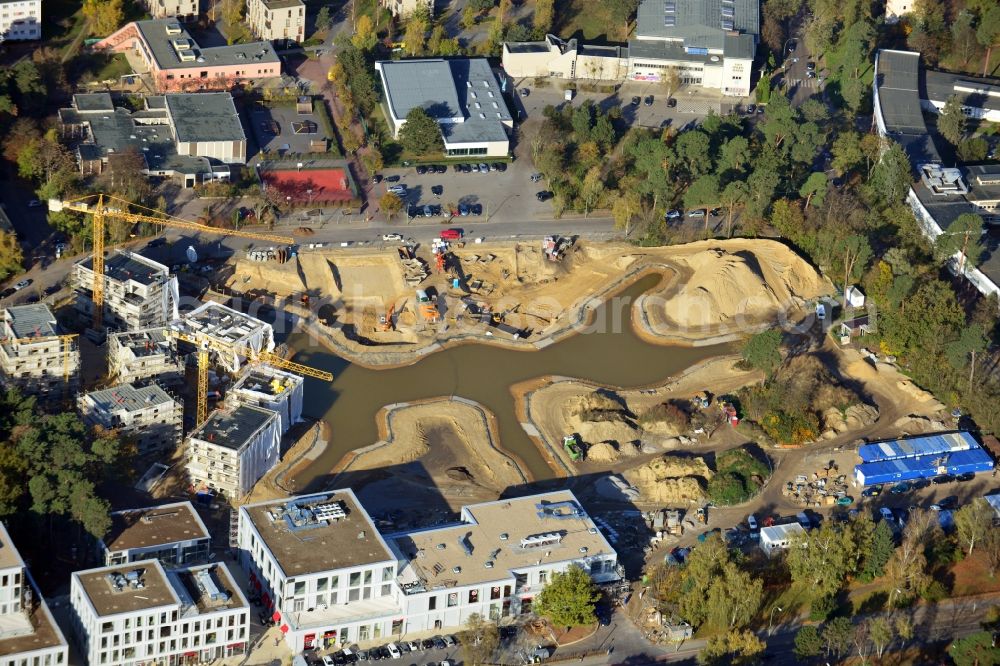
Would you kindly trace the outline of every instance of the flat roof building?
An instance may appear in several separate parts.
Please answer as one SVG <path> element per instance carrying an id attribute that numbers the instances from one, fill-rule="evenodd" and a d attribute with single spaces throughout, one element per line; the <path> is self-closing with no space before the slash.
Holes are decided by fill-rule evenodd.
<path id="1" fill-rule="evenodd" d="M 197 20 L 201 11 L 200 0 L 140 0 L 142 5 L 152 18 L 158 19 L 175 18 L 182 21 L 191 22 Z"/>
<path id="2" fill-rule="evenodd" d="M 186 565 L 207 561 L 210 549 L 210 535 L 204 523 L 191 503 L 187 501 L 150 507 L 118 511 L 111 514 L 112 524 L 110 530 L 99 543 L 100 557 L 106 566 L 119 565 L 145 560 L 157 560 L 166 567 Z"/>
<path id="3" fill-rule="evenodd" d="M 225 564 L 219 563 L 166 571 L 158 560 L 145 560 L 141 562 L 74 572 L 71 577 L 70 600 L 73 626 L 88 666 L 125 666 L 138 663 L 161 664 L 203 663 L 245 654 L 248 644 L 249 607 Z"/>
<path id="4" fill-rule="evenodd" d="M 256 318 L 215 302 L 207 302 L 183 316 L 170 326 L 188 335 L 209 340 L 213 347 L 236 347 L 249 348 L 255 351 L 270 351 L 274 349 L 274 336 L 272 326 Z M 219 361 L 231 372 L 236 372 L 241 368 L 240 359 L 234 354 L 220 354 Z"/>
<path id="5" fill-rule="evenodd" d="M 76 336 L 64 336 L 48 304 L 37 303 L 9 307 L 3 310 L 0 340 L 0 376 L 6 388 L 16 388 L 25 393 L 42 396 L 72 394 L 79 386 L 80 353 Z"/>
<path id="6" fill-rule="evenodd" d="M 775 552 L 787 550 L 795 536 L 805 534 L 805 529 L 797 522 L 760 528 L 759 546 L 770 558 Z"/>
<path id="7" fill-rule="evenodd" d="M 620 46 L 586 45 L 574 38 L 564 41 L 548 33 L 542 41 L 520 42 L 507 42 L 503 43 L 502 62 L 504 72 L 514 78 L 539 77 L 550 77 L 566 79 L 580 78 L 591 80 L 620 81 L 627 77 L 629 52 L 627 47 Z"/>
<path id="8" fill-rule="evenodd" d="M 37 40 L 42 38 L 41 24 L 42 20 L 42 0 L 0 0 L 0 42 L 11 41 Z"/>
<path id="9" fill-rule="evenodd" d="M 117 52 L 132 51 L 148 69 L 156 92 L 206 89 L 211 90 L 228 90 L 238 83 L 280 77 L 281 73 L 281 62 L 271 43 L 266 41 L 208 47 L 199 45 L 184 25 L 176 19 L 154 19 L 137 21 L 128 24 L 94 45 L 93 49 Z"/>
<path id="10" fill-rule="evenodd" d="M 203 424 L 190 433 L 187 443 L 186 466 L 191 483 L 199 487 L 213 489 L 231 499 L 241 499 L 251 491 L 254 484 L 279 461 L 281 435 L 279 418 L 276 412 L 248 405 L 239 405 L 233 408 L 213 411 Z"/>
<path id="11" fill-rule="evenodd" d="M 246 163 L 247 140 L 230 92 L 209 93 L 203 92 L 143 97 L 143 109 L 135 111 L 115 105 L 108 93 L 74 94 L 72 106 L 58 110 L 63 138 L 82 140 L 75 150 L 82 175 L 99 174 L 121 162 L 120 156 L 128 150 L 137 151 L 143 162 L 143 173 L 150 176 L 175 177 L 186 187 L 210 181 L 229 181 L 231 173 L 230 164 Z M 128 162 L 119 168 L 134 168 L 134 164 Z"/>
<path id="12" fill-rule="evenodd" d="M 227 402 L 231 405 L 246 404 L 260 407 L 277 412 L 280 422 L 280 431 L 283 435 L 295 424 L 302 421 L 302 409 L 304 389 L 304 381 L 302 377 L 267 365 L 248 366 L 244 373 L 226 393 Z"/>
<path id="13" fill-rule="evenodd" d="M 161 326 L 117 333 L 108 336 L 107 349 L 109 369 L 109 376 L 122 383 L 126 383 L 155 378 L 158 383 L 166 385 L 183 381 L 184 363 L 176 348 L 176 339 L 165 334 L 165 327 Z"/>
<path id="14" fill-rule="evenodd" d="M 901 439 L 864 444 L 858 446 L 858 453 L 862 462 L 871 462 L 918 457 L 923 455 L 946 454 L 980 447 L 971 433 L 963 431 L 947 433 L 934 433 Z"/>
<path id="15" fill-rule="evenodd" d="M 447 156 L 506 156 L 509 152 L 508 130 L 513 130 L 513 121 L 498 82 L 486 58 L 459 58 L 455 59 L 422 59 L 376 62 L 386 101 L 383 108 L 394 136 L 398 136 L 399 131 L 405 123 L 407 114 L 414 108 L 422 108 L 439 123 Z"/>
<path id="16" fill-rule="evenodd" d="M 240 561 L 248 573 L 252 590 L 259 592 L 264 607 L 276 609 L 290 628 L 284 637 L 295 653 L 314 647 L 323 647 L 398 635 L 403 631 L 398 587 L 395 582 L 397 569 L 396 558 L 351 489 L 340 490 L 242 506 L 239 510 L 238 544 Z"/>
<path id="17" fill-rule="evenodd" d="M 59 666 L 67 663 L 68 645 L 60 629 L 54 620 L 43 597 L 34 582 L 4 525 L 0 522 L 0 666 Z"/>
<path id="18" fill-rule="evenodd" d="M 628 44 L 629 78 L 636 81 L 659 82 L 667 69 L 676 69 L 682 83 L 720 89 L 724 95 L 742 97 L 749 96 L 753 62 L 760 31 L 760 3 L 756 0 L 642 0 L 638 6 L 635 36 Z"/>
<path id="19" fill-rule="evenodd" d="M 183 404 L 155 383 L 143 386 L 123 384 L 81 395 L 77 398 L 77 406 L 84 422 L 91 426 L 99 426 L 105 429 L 118 431 L 125 441 L 134 443 L 140 456 L 156 452 L 172 452 L 181 441 L 183 434 Z"/>
<path id="20" fill-rule="evenodd" d="M 114 330 L 127 330 L 162 325 L 178 316 L 177 304 L 179 295 L 176 277 L 170 275 L 168 267 L 136 253 L 125 250 L 118 250 L 104 261 L 104 306 L 103 317 L 104 325 Z M 93 257 L 88 255 L 73 266 L 72 282 L 77 295 L 76 309 L 87 318 L 93 315 L 93 288 L 94 284 Z"/>
<path id="21" fill-rule="evenodd" d="M 994 122 L 1000 122 L 1000 79 L 974 76 L 931 70 L 921 67 L 921 102 L 924 109 L 938 114 L 950 97 L 954 96 L 958 98 L 966 115 L 972 118 Z"/>

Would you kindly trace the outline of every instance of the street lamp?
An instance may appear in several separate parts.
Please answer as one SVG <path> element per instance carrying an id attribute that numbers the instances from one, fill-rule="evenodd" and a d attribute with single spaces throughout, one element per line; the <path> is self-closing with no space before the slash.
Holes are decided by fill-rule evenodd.
<path id="1" fill-rule="evenodd" d="M 773 617 L 775 610 L 780 612 L 784 612 L 782 608 L 777 606 L 773 606 L 771 610 L 768 628 L 768 634 L 769 636 L 773 634 Z"/>

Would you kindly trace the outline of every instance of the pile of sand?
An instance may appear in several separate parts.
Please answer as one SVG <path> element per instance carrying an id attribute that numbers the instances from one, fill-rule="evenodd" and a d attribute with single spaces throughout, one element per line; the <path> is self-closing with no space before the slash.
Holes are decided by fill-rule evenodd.
<path id="1" fill-rule="evenodd" d="M 944 405 L 937 400 L 931 393 L 919 387 L 911 381 L 907 379 L 901 379 L 896 384 L 897 388 L 909 397 L 918 402 L 925 403 L 925 408 L 929 411 L 937 411 L 944 409 Z"/>
<path id="2" fill-rule="evenodd" d="M 665 304 L 665 315 L 679 326 L 692 328 L 718 326 L 736 318 L 758 321 L 769 318 L 779 311 L 799 305 L 802 301 L 820 296 L 830 290 L 829 283 L 810 265 L 787 247 L 777 242 L 758 241 L 744 249 L 716 247 L 697 253 L 689 257 L 677 256 L 677 260 L 687 266 L 693 273 Z"/>
<path id="3" fill-rule="evenodd" d="M 619 453 L 617 448 L 610 443 L 606 442 L 600 442 L 589 447 L 586 452 L 586 456 L 589 461 L 606 463 L 607 462 L 616 462 L 619 458 Z"/>
<path id="4" fill-rule="evenodd" d="M 303 280 L 299 262 L 296 257 L 283 264 L 276 261 L 256 262 L 245 259 L 237 259 L 235 265 L 233 274 L 227 282 L 227 286 L 235 291 L 244 292 L 257 290 L 266 291 L 281 297 L 307 292 L 307 285 Z"/>
<path id="5" fill-rule="evenodd" d="M 877 421 L 879 414 L 877 407 L 865 404 L 855 404 L 842 411 L 834 407 L 829 408 L 822 413 L 821 420 L 824 431 L 821 436 L 825 439 L 831 439 L 835 436 L 871 425 Z"/>
<path id="6" fill-rule="evenodd" d="M 912 415 L 899 418 L 892 424 L 904 434 L 909 435 L 916 435 L 931 432 L 939 432 L 948 429 L 943 422 L 922 416 Z"/>
<path id="7" fill-rule="evenodd" d="M 564 417 L 566 425 L 570 432 L 575 432 L 583 443 L 590 445 L 601 443 L 611 443 L 620 455 L 635 455 L 636 448 L 633 443 L 638 442 L 640 433 L 625 406 L 624 400 L 615 394 L 603 391 L 594 391 L 567 403 L 564 408 Z"/>
<path id="8" fill-rule="evenodd" d="M 624 473 L 626 479 L 640 490 L 644 500 L 668 503 L 703 502 L 706 496 L 702 484 L 712 477 L 713 473 L 702 458 L 698 457 L 693 458 L 665 455 Z"/>

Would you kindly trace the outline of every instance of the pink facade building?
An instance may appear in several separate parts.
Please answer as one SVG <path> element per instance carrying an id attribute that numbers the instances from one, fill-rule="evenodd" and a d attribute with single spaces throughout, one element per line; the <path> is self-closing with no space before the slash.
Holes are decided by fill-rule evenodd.
<path id="1" fill-rule="evenodd" d="M 96 44 L 93 48 L 123 53 L 130 52 L 144 63 L 159 92 L 206 90 L 226 90 L 244 81 L 279 77 L 281 73 L 281 62 L 271 43 L 266 41 L 215 47 L 201 47 L 177 19 L 155 19 L 132 22 Z"/>

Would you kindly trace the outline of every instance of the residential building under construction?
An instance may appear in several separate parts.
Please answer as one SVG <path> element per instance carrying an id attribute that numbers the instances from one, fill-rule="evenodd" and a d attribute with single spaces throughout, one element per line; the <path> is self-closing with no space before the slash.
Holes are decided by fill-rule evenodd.
<path id="1" fill-rule="evenodd" d="M 140 455 L 158 451 L 170 451 L 182 440 L 183 404 L 156 384 L 139 387 L 129 384 L 121 384 L 113 387 L 88 393 L 78 398 L 77 405 L 83 419 L 89 425 L 117 431 L 128 441 L 134 442 Z"/>
<path id="2" fill-rule="evenodd" d="M 16 388 L 23 392 L 43 396 L 69 394 L 79 388 L 80 354 L 76 336 L 63 336 L 54 315 L 46 303 L 10 306 L 2 312 L 2 338 L 0 342 L 0 373 L 5 389 Z"/>
<path id="3" fill-rule="evenodd" d="M 241 499 L 249 493 L 255 483 L 278 462 L 280 451 L 280 421 L 277 412 L 249 405 L 240 405 L 233 408 L 213 412 L 203 424 L 190 434 L 187 444 L 186 465 L 191 483 L 197 487 L 214 490 L 231 499 Z"/>
<path id="4" fill-rule="evenodd" d="M 107 348 L 109 376 L 122 383 L 128 383 L 155 378 L 158 383 L 166 385 L 183 382 L 184 373 L 184 359 L 176 350 L 176 339 L 166 336 L 164 327 L 151 327 L 143 329 L 113 334 L 108 337 Z"/>
<path id="5" fill-rule="evenodd" d="M 239 353 L 221 353 L 224 349 L 249 349 L 255 352 L 274 350 L 274 338 L 272 326 L 256 318 L 215 302 L 206 302 L 170 325 L 186 335 L 207 343 L 210 348 L 218 352 L 218 362 L 230 372 L 237 372 L 240 368 Z"/>
<path id="6" fill-rule="evenodd" d="M 119 250 L 105 260 L 104 313 L 103 320 L 106 327 L 117 330 L 130 330 L 160 325 L 177 318 L 178 285 L 176 277 L 171 276 L 168 267 L 133 252 Z M 93 317 L 93 287 L 94 283 L 93 258 L 88 257 L 75 264 L 73 274 L 73 285 L 77 292 L 77 309 L 87 317 Z"/>

